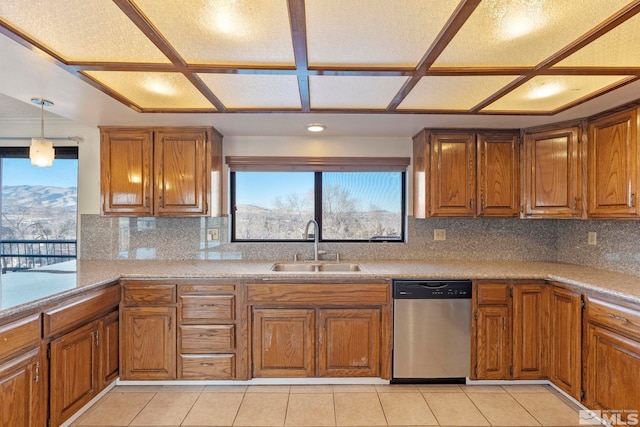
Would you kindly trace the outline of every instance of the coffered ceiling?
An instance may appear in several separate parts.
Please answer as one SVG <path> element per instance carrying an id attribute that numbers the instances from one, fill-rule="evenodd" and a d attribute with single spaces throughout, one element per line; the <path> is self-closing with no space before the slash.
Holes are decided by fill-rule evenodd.
<path id="1" fill-rule="evenodd" d="M 634 82 L 640 78 L 640 1 L 622 0 L 196 0 L 3 0 L 0 4 L 0 32 L 56 64 L 139 113 L 257 113 L 261 112 L 516 115 L 554 115 Z"/>

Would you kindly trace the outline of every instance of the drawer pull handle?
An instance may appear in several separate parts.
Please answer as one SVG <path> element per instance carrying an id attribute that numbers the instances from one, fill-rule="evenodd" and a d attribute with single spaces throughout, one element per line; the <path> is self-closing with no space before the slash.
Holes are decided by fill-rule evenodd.
<path id="1" fill-rule="evenodd" d="M 203 333 L 199 334 L 199 337 L 214 337 L 215 335 L 215 333 Z"/>
<path id="2" fill-rule="evenodd" d="M 627 323 L 629 321 L 625 317 L 619 316 L 613 314 L 609 314 L 610 317 L 616 320 L 618 320 L 623 323 Z"/>
<path id="3" fill-rule="evenodd" d="M 219 305 L 217 304 L 201 304 L 200 307 L 216 307 Z"/>
<path id="4" fill-rule="evenodd" d="M 207 367 L 214 366 L 214 364 L 210 363 L 203 363 L 205 362 L 199 364 L 203 367 Z"/>

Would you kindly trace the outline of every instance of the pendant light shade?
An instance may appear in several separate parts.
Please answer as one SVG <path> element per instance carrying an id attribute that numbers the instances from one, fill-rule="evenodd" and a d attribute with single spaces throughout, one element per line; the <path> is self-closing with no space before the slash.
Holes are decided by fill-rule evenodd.
<path id="1" fill-rule="evenodd" d="M 29 153 L 32 165 L 40 167 L 51 167 L 55 156 L 55 151 L 53 147 L 53 142 L 44 139 L 44 106 L 54 106 L 53 102 L 44 99 L 36 98 L 30 99 L 33 103 L 41 106 L 41 138 L 32 138 Z"/>

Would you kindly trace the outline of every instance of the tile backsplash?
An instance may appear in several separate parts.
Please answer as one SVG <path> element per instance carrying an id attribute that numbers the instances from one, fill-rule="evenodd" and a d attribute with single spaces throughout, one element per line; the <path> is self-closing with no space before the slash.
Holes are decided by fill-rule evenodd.
<path id="1" fill-rule="evenodd" d="M 485 260 L 546 261 L 564 262 L 640 275 L 640 224 L 633 221 L 527 220 L 507 219 L 453 218 L 420 219 L 408 218 L 408 243 L 320 243 L 320 250 L 325 251 L 324 259 L 334 259 L 337 252 L 343 260 Z M 300 259 L 311 259 L 313 255 L 311 243 L 229 243 L 227 218 L 153 218 L 106 217 L 98 215 L 81 215 L 81 259 L 129 259 L 274 260 L 292 260 L 296 253 Z M 434 229 L 446 229 L 446 241 L 433 241 Z M 597 232 L 597 246 L 587 245 L 589 231 Z M 207 240 L 207 230 L 217 229 L 218 240 Z"/>

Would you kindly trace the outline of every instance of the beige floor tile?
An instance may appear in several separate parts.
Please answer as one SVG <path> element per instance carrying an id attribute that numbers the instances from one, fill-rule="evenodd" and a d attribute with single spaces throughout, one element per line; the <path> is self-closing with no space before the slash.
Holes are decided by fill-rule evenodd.
<path id="1" fill-rule="evenodd" d="M 389 425 L 399 426 L 434 425 L 438 425 L 437 421 L 420 392 L 416 391 L 414 392 L 400 393 L 396 392 L 390 393 L 379 393 L 378 395 L 382 404 L 383 410 Z"/>
<path id="2" fill-rule="evenodd" d="M 339 426 L 386 426 L 387 422 L 377 393 L 363 393 L 353 392 L 347 393 L 335 392 L 334 397 L 336 416 L 336 424 Z"/>
<path id="3" fill-rule="evenodd" d="M 539 426 L 540 424 L 509 394 L 503 391 L 502 393 L 469 393 L 468 396 L 473 402 L 487 420 L 494 426 Z"/>
<path id="4" fill-rule="evenodd" d="M 284 426 L 289 394 L 283 393 L 246 393 L 240 407 L 235 421 L 234 426 Z"/>
<path id="5" fill-rule="evenodd" d="M 423 392 L 423 395 L 434 414 L 437 420 L 441 425 L 454 426 L 488 426 L 490 425 L 466 394 L 454 393 L 428 392 Z"/>
<path id="6" fill-rule="evenodd" d="M 165 426 L 180 425 L 192 407 L 199 395 L 199 393 L 162 392 L 164 393 L 157 393 L 154 397 L 134 419 L 130 425 L 145 426 Z"/>
<path id="7" fill-rule="evenodd" d="M 205 386 L 203 393 L 211 393 L 215 392 L 230 393 L 243 393 L 247 391 L 248 386 L 242 385 L 222 385 L 218 386 L 214 385 L 215 386 Z"/>
<path id="8" fill-rule="evenodd" d="M 388 385 L 375 385 L 377 392 L 389 393 L 394 392 L 414 392 L 418 391 L 418 386 L 411 384 L 390 384 Z"/>
<path id="9" fill-rule="evenodd" d="M 491 385 L 492 386 L 480 385 L 463 385 L 459 387 L 465 392 L 468 393 L 506 393 L 506 390 L 500 386 L 496 385 L 495 386 Z"/>
<path id="10" fill-rule="evenodd" d="M 291 386 L 290 391 L 291 394 L 296 394 L 301 393 L 305 394 L 320 393 L 333 393 L 333 385 L 298 385 L 296 386 Z"/>
<path id="11" fill-rule="evenodd" d="M 502 386 L 507 392 L 511 394 L 528 393 L 528 394 L 533 393 L 551 393 L 553 390 L 551 386 L 545 385 L 505 385 L 507 386 Z"/>
<path id="12" fill-rule="evenodd" d="M 512 396 L 544 426 L 568 426 L 579 425 L 578 407 L 571 407 L 554 395 L 550 393 L 532 393 L 528 394 L 522 393 L 520 394 L 515 394 Z"/>
<path id="13" fill-rule="evenodd" d="M 183 422 L 184 426 L 232 426 L 244 396 L 242 393 L 202 393 L 199 397 Z"/>
<path id="14" fill-rule="evenodd" d="M 374 385 L 346 385 L 334 385 L 333 388 L 334 392 L 338 393 L 352 393 L 350 392 L 359 393 L 376 393 L 376 389 Z"/>
<path id="15" fill-rule="evenodd" d="M 110 391 L 105 397 L 98 402 L 77 420 L 74 425 L 85 426 L 109 426 L 128 425 L 136 416 L 152 399 L 157 394 L 153 393 L 122 393 Z"/>
<path id="16" fill-rule="evenodd" d="M 167 392 L 172 393 L 200 393 L 204 390 L 205 386 L 195 385 L 191 386 L 179 385 L 165 385 L 158 391 L 165 393 Z"/>
<path id="17" fill-rule="evenodd" d="M 164 387 L 160 385 L 122 385 L 120 386 L 116 386 L 109 392 L 117 392 L 121 393 L 132 392 L 159 392 Z"/>
<path id="18" fill-rule="evenodd" d="M 289 396 L 289 400 L 285 424 L 287 426 L 336 426 L 333 396 L 333 393 L 323 394 L 316 393 L 310 394 L 300 394 L 296 393 Z"/>
<path id="19" fill-rule="evenodd" d="M 455 384 L 421 384 L 417 386 L 418 390 L 422 392 L 428 392 L 449 393 L 463 393 L 463 391 L 459 385 Z"/>
<path id="20" fill-rule="evenodd" d="M 289 393 L 291 387 L 287 385 L 252 385 L 247 388 L 246 393 L 276 393 L 280 394 L 285 393 Z"/>

